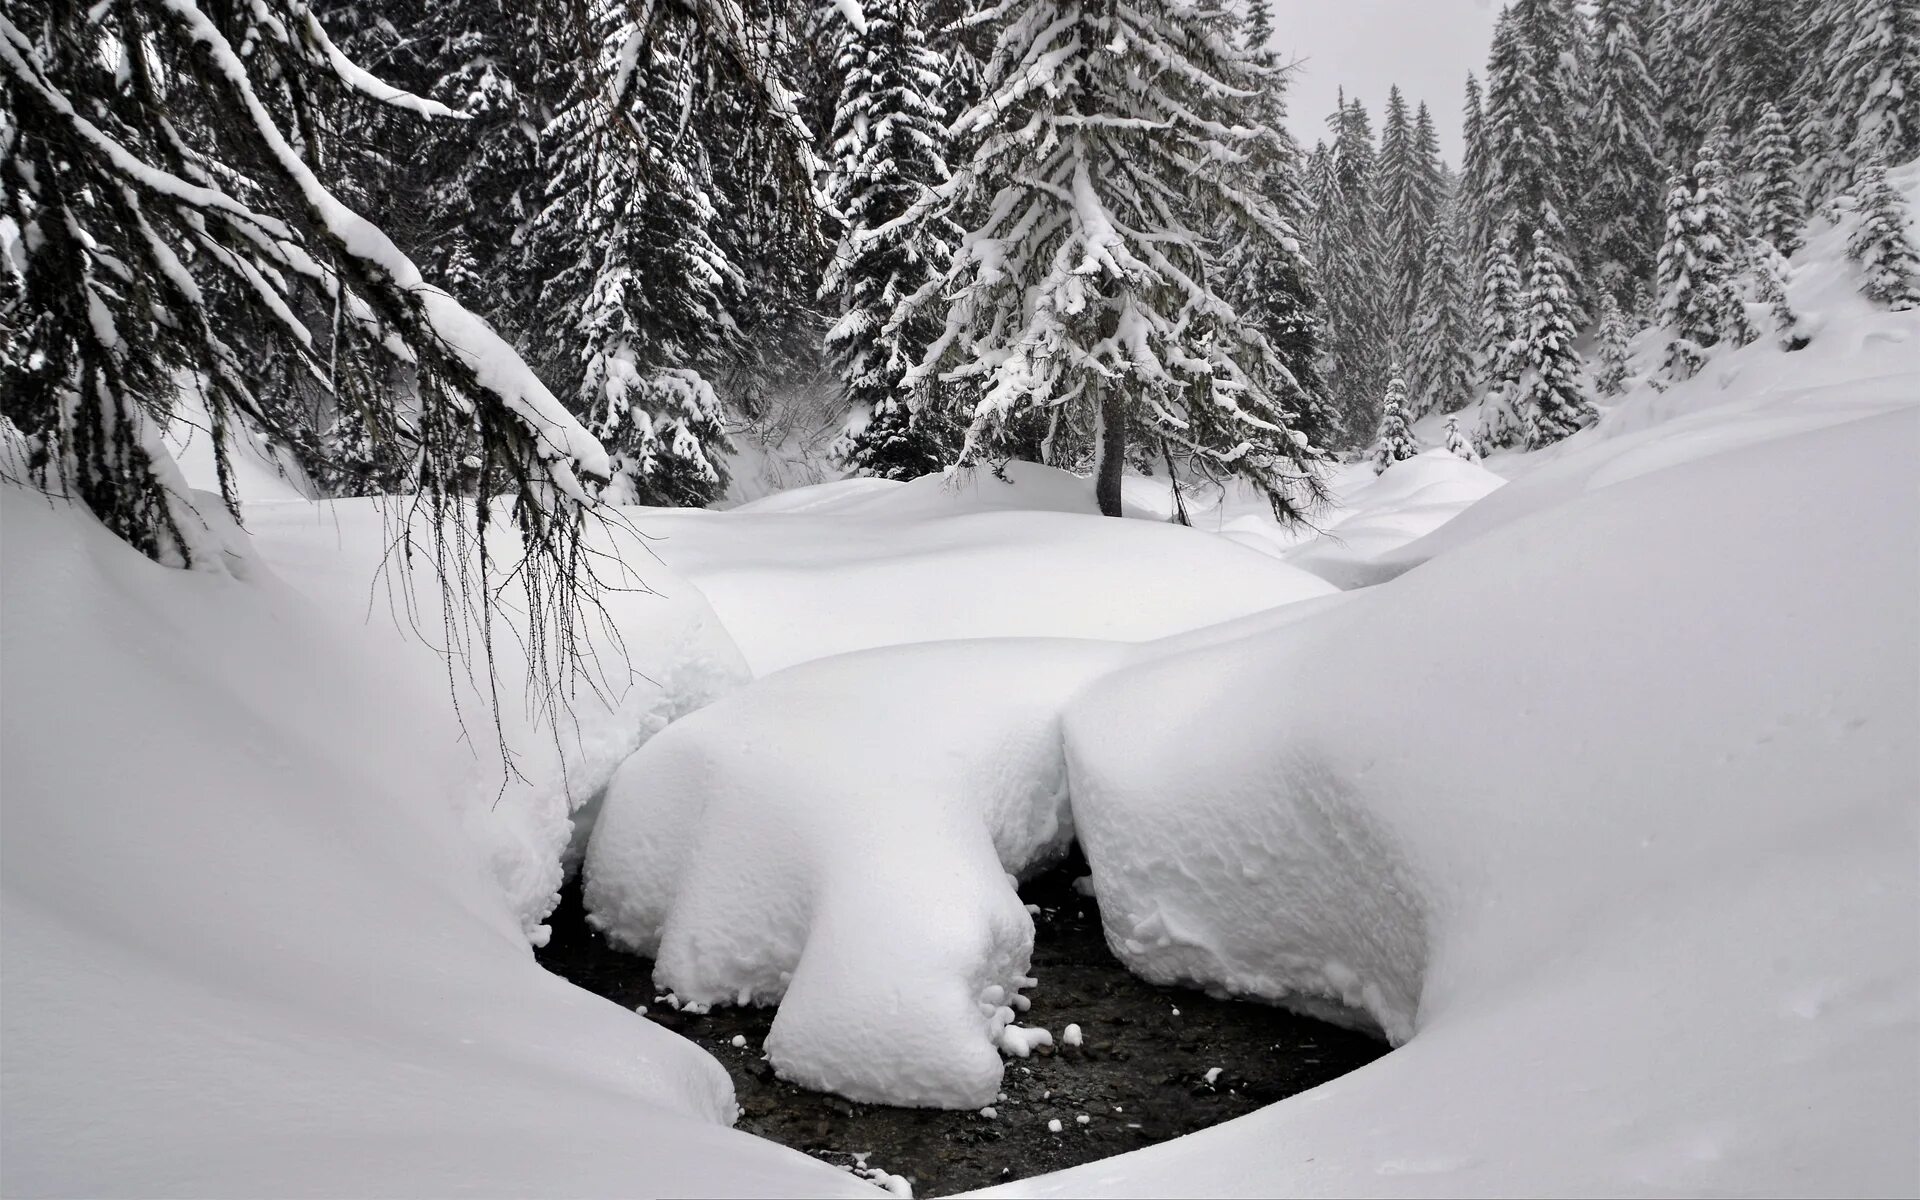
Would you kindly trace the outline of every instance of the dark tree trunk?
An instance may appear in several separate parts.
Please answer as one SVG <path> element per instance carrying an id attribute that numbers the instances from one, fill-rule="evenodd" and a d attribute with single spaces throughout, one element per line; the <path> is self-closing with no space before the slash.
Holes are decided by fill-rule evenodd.
<path id="1" fill-rule="evenodd" d="M 1126 444 L 1126 416 L 1124 399 L 1110 386 L 1101 393 L 1100 407 L 1101 445 L 1096 477 L 1096 498 L 1101 514 L 1111 517 L 1122 517 L 1122 482 Z"/>

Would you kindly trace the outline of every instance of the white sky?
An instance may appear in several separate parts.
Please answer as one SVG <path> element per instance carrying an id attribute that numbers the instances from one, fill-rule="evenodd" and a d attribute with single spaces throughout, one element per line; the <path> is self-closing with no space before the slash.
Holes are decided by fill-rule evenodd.
<path id="1" fill-rule="evenodd" d="M 1378 132 L 1389 86 L 1398 82 L 1411 108 L 1423 99 L 1429 104 L 1438 127 L 1444 158 L 1457 168 L 1461 153 L 1461 110 L 1467 71 L 1482 75 L 1499 5 L 1492 0 L 1273 0 L 1276 49 L 1301 61 L 1289 91 L 1289 125 L 1308 151 L 1323 135 L 1340 86 L 1364 101 Z"/>

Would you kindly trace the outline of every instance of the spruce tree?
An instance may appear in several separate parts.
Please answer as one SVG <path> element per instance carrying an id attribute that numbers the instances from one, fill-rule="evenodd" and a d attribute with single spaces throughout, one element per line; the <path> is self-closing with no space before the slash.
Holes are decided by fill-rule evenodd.
<path id="1" fill-rule="evenodd" d="M 1411 416 L 1416 420 L 1432 412 L 1450 412 L 1467 404 L 1473 391 L 1472 332 L 1468 319 L 1468 300 L 1457 247 L 1457 219 L 1436 219 L 1429 234 L 1418 315 L 1410 339 L 1409 371 L 1412 384 Z"/>
<path id="2" fill-rule="evenodd" d="M 1412 326 L 1419 298 L 1429 236 L 1444 190 L 1436 136 L 1430 113 L 1422 103 L 1417 119 L 1410 118 L 1405 101 L 1397 85 L 1390 92 L 1372 190 L 1379 200 L 1381 265 L 1387 336 L 1398 345 Z"/>
<path id="3" fill-rule="evenodd" d="M 1459 430 L 1459 419 L 1457 414 L 1449 414 L 1446 421 L 1444 440 L 1444 447 L 1449 454 L 1469 462 L 1477 461 L 1481 456 L 1466 436 Z"/>
<path id="4" fill-rule="evenodd" d="M 1528 446 L 1537 450 L 1569 436 L 1592 421 L 1595 414 L 1582 389 L 1582 362 L 1574 346 L 1577 331 L 1572 318 L 1572 300 L 1561 272 L 1561 256 L 1555 251 L 1544 229 L 1534 232 L 1529 289 L 1529 304 L 1523 350 L 1524 372 L 1518 396 Z"/>
<path id="5" fill-rule="evenodd" d="M 1792 307 L 1787 288 L 1790 271 L 1786 258 L 1769 243 L 1762 239 L 1751 239 L 1748 248 L 1748 269 L 1753 282 L 1754 301 L 1768 309 L 1781 349 L 1791 352 L 1805 347 L 1810 339 L 1802 332 L 1798 315 Z"/>
<path id="6" fill-rule="evenodd" d="M 926 47 L 917 0 L 866 0 L 864 28 L 845 27 L 838 68 L 843 83 L 834 116 L 827 198 L 844 231 L 824 278 L 821 291 L 835 302 L 839 318 L 825 338 L 852 404 L 868 413 L 867 423 L 848 448 L 847 463 L 858 474 L 906 480 L 945 467 L 959 450 L 958 430 L 935 395 L 913 396 L 901 387 L 902 375 L 921 360 L 940 327 L 929 313 L 896 324 L 892 318 L 901 301 L 944 273 L 961 233 L 941 210 L 933 210 L 906 220 L 916 203 L 950 176 L 943 152 L 945 122 L 936 104 L 943 82 L 940 58 Z"/>
<path id="7" fill-rule="evenodd" d="M 1569 68 L 1569 19 L 1578 19 L 1566 0 L 1517 0 L 1499 18 L 1488 69 L 1487 131 L 1498 220 L 1515 228 L 1545 231 L 1550 248 L 1562 255 L 1562 275 L 1573 278 L 1573 261 L 1563 255 L 1566 246 L 1579 244 L 1568 224 L 1574 210 L 1576 167 L 1574 151 L 1575 87 Z"/>
<path id="8" fill-rule="evenodd" d="M 546 206 L 533 223 L 532 263 L 556 265 L 542 283 L 534 338 L 549 349 L 544 369 L 568 383 L 572 405 L 614 456 L 613 500 L 629 503 L 699 506 L 719 497 L 726 485 L 724 417 L 708 375 L 739 330 L 731 311 L 745 287 L 741 272 L 717 241 L 712 168 L 700 138 L 682 135 L 681 119 L 697 105 L 700 71 L 694 22 L 657 14 L 643 27 L 621 0 L 593 0 L 586 10 L 596 51 L 547 134 L 553 147 Z"/>
<path id="9" fill-rule="evenodd" d="M 1335 137 L 1309 182 L 1314 194 L 1310 241 L 1325 295 L 1323 347 L 1329 364 L 1324 376 L 1328 395 L 1345 428 L 1356 437 L 1376 424 L 1374 389 L 1386 366 L 1390 334 L 1383 270 L 1379 208 L 1374 190 L 1376 154 L 1368 117 L 1360 102 L 1342 97 L 1328 121 Z"/>
<path id="10" fill-rule="evenodd" d="M 1696 43 L 1703 57 L 1696 65 L 1696 97 L 1709 127 L 1726 126 L 1743 143 L 1757 132 L 1766 106 L 1783 107 L 1791 103 L 1800 72 L 1792 48 L 1805 21 L 1808 0 L 1715 0 L 1698 14 L 1699 35 Z"/>
<path id="11" fill-rule="evenodd" d="M 1769 103 L 1762 105 L 1757 119 L 1748 161 L 1752 192 L 1749 208 L 1749 234 L 1768 243 L 1779 254 L 1790 256 L 1801 247 L 1804 222 L 1798 188 L 1794 179 L 1795 157 L 1785 124 L 1777 107 Z"/>
<path id="12" fill-rule="evenodd" d="M 1524 320 L 1521 279 L 1509 234 L 1502 230 L 1489 247 L 1482 270 L 1480 328 L 1478 342 L 1478 372 L 1485 394 L 1480 435 L 1491 446 L 1510 446 L 1522 433 L 1516 402 L 1518 382 L 1524 369 Z"/>
<path id="13" fill-rule="evenodd" d="M 1463 114 L 1464 151 L 1459 175 L 1454 192 L 1454 201 L 1459 213 L 1461 262 L 1477 265 L 1482 262 L 1496 226 L 1492 212 L 1493 190 L 1481 90 L 1478 80 L 1470 72 L 1466 81 Z"/>
<path id="14" fill-rule="evenodd" d="M 378 226 L 352 212 L 331 190 L 338 158 L 336 107 L 386 105 L 408 119 L 448 119 L 446 108 L 371 78 L 341 52 L 304 2 L 259 0 L 211 16 L 193 3 L 47 6 L 25 31 L 0 18 L 0 74 L 6 81 L 4 154 L 0 154 L 0 221 L 20 229 L 8 285 L 0 293 L 0 411 L 24 439 L 27 472 L 42 486 L 78 500 L 124 541 L 161 562 L 218 569 L 224 560 L 158 435 L 181 401 L 181 377 L 193 377 L 208 411 L 222 499 L 238 515 L 227 446 L 240 427 L 277 432 L 282 417 L 261 398 L 254 369 L 265 346 L 303 375 L 332 413 L 359 413 L 364 429 L 397 444 L 447 554 L 475 518 L 460 496 L 466 460 L 478 455 L 511 496 L 530 571 L 547 584 L 560 618 L 580 581 L 570 565 L 592 478 L 607 470 L 602 451 L 486 323 L 433 284 Z"/>
<path id="15" fill-rule="evenodd" d="M 1595 17 L 1598 43 L 1591 92 L 1593 106 L 1589 126 L 1593 190 L 1588 199 L 1589 228 L 1593 246 L 1597 288 L 1623 304 L 1631 302 L 1633 290 L 1652 277 L 1659 237 L 1659 98 L 1653 81 L 1644 61 L 1637 0 L 1600 0 Z"/>
<path id="16" fill-rule="evenodd" d="M 1669 336 L 1666 374 L 1675 382 L 1692 376 L 1704 362 L 1706 350 L 1726 339 L 1741 343 L 1751 337 L 1737 286 L 1737 238 L 1724 190 L 1723 174 L 1711 148 L 1718 139 L 1711 139 L 1708 150 L 1689 175 L 1675 178 L 1669 186 L 1665 235 L 1659 260 L 1660 310 L 1658 320 Z"/>
<path id="17" fill-rule="evenodd" d="M 946 328 L 910 381 L 943 376 L 981 389 L 969 443 L 1022 410 L 1064 408 L 1098 421 L 1097 503 L 1105 515 L 1120 516 L 1120 487 L 1129 446 L 1183 455 L 1196 472 L 1242 479 L 1263 494 L 1279 517 L 1295 518 L 1324 493 L 1317 473 L 1324 454 L 1295 429 L 1298 387 L 1265 337 L 1210 288 L 1219 276 L 1215 231 L 1229 217 L 1246 233 L 1284 241 L 1295 237 L 1244 166 L 1261 130 L 1243 123 L 1245 97 L 1256 91 L 1265 67 L 1234 42 L 1232 14 L 1159 0 L 1128 7 L 1086 7 L 1061 0 L 1015 0 L 1004 13 L 979 103 L 952 124 L 958 134 L 980 136 L 979 149 L 942 195 L 959 200 L 969 190 L 983 202 L 985 215 L 958 247 L 946 276 L 915 293 L 902 312 L 947 309 Z"/>
<path id="18" fill-rule="evenodd" d="M 1909 233 L 1910 217 L 1903 197 L 1893 189 L 1880 162 L 1870 159 L 1862 169 L 1853 196 L 1856 223 L 1848 242 L 1848 257 L 1864 271 L 1860 289 L 1870 299 L 1900 312 L 1920 307 L 1920 261 Z"/>
<path id="19" fill-rule="evenodd" d="M 1821 200 L 1851 186 L 1869 161 L 1905 162 L 1920 154 L 1920 7 L 1911 0 L 1829 0 L 1816 8 L 1820 21 L 1805 88 L 1807 111 L 1801 142 L 1814 162 L 1815 196 Z"/>
<path id="20" fill-rule="evenodd" d="M 1602 397 L 1616 397 L 1626 390 L 1629 373 L 1629 331 L 1625 314 L 1611 294 L 1602 296 L 1597 353 L 1597 369 L 1594 382 L 1597 394 Z"/>
<path id="21" fill-rule="evenodd" d="M 1406 410 L 1406 388 L 1397 363 L 1391 368 L 1388 386 L 1382 402 L 1382 414 L 1372 458 L 1375 475 L 1381 474 L 1396 463 L 1414 457 L 1420 450 L 1410 427 Z"/>

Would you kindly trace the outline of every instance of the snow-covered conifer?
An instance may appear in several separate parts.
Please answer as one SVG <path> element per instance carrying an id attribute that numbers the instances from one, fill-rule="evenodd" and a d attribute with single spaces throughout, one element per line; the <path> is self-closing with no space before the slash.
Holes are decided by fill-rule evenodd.
<path id="1" fill-rule="evenodd" d="M 1325 299 L 1322 344 L 1329 364 L 1325 374 L 1327 394 L 1350 435 L 1357 436 L 1376 424 L 1377 383 L 1387 364 L 1390 334 L 1378 203 L 1374 190 L 1376 154 L 1368 116 L 1362 103 L 1342 97 L 1328 121 L 1335 137 L 1309 180 L 1313 206 L 1310 240 Z"/>
<path id="2" fill-rule="evenodd" d="M 1618 302 L 1609 294 L 1602 295 L 1594 383 L 1597 394 L 1602 397 L 1618 396 L 1625 391 L 1629 373 L 1628 349 L 1630 336 L 1626 318 Z"/>
<path id="3" fill-rule="evenodd" d="M 533 224 L 533 260 L 558 266 L 543 282 L 534 335 L 549 348 L 546 370 L 568 381 L 572 404 L 614 455 L 613 498 L 629 503 L 700 505 L 718 497 L 725 487 L 723 414 L 706 373 L 739 331 L 730 310 L 744 288 L 740 270 L 717 241 L 712 167 L 700 138 L 682 135 L 681 116 L 695 105 L 700 73 L 693 20 L 656 15 L 643 27 L 621 0 L 593 0 L 587 10 L 596 51 L 548 133 L 554 148 L 546 206 Z"/>
<path id="4" fill-rule="evenodd" d="M 1529 283 L 1529 303 L 1523 349 L 1524 371 L 1518 401 L 1529 446 L 1535 450 L 1559 441 L 1591 423 L 1595 414 L 1582 389 L 1582 362 L 1574 346 L 1577 331 L 1572 318 L 1572 301 L 1560 269 L 1563 258 L 1553 247 L 1545 229 L 1533 233 L 1533 250 Z"/>
<path id="5" fill-rule="evenodd" d="M 1644 59 L 1637 0 L 1600 0 L 1595 15 L 1597 40 L 1588 135 L 1593 190 L 1586 200 L 1597 288 L 1623 303 L 1630 303 L 1633 289 L 1652 277 L 1659 238 L 1659 96 Z"/>
<path id="6" fill-rule="evenodd" d="M 1382 414 L 1372 458 L 1375 474 L 1381 474 L 1396 463 L 1414 457 L 1420 450 L 1410 427 L 1406 407 L 1406 386 L 1401 376 L 1398 364 L 1394 363 L 1382 404 Z"/>
<path id="7" fill-rule="evenodd" d="M 1574 152 L 1575 88 L 1570 69 L 1569 21 L 1578 19 L 1567 0 L 1516 0 L 1499 18 L 1489 63 L 1486 126 L 1498 220 L 1514 228 L 1543 230 L 1552 251 L 1565 255 L 1565 247 L 1582 244 L 1569 225 L 1575 207 L 1578 166 Z M 1576 273 L 1571 259 L 1563 257 L 1561 271 L 1572 284 Z"/>
<path id="8" fill-rule="evenodd" d="M 210 12 L 187 0 L 167 4 L 43 6 L 25 30 L 0 15 L 0 76 L 6 80 L 0 179 L 0 222 L 18 227 L 11 284 L 0 299 L 0 406 L 28 443 L 29 469 L 43 485 L 76 498 L 128 543 L 161 562 L 217 567 L 222 561 L 158 434 L 180 401 L 182 372 L 194 373 L 210 415 L 217 470 L 228 507 L 236 507 L 226 449 L 238 426 L 275 432 L 276 416 L 257 388 L 258 348 L 271 346 L 331 411 L 358 411 L 373 434 L 401 442 L 440 532 L 466 528 L 458 494 L 466 458 L 479 453 L 519 501 L 514 510 L 529 553 L 550 564 L 569 560 L 591 477 L 607 469 L 602 451 L 492 329 L 435 286 L 379 227 L 355 214 L 330 191 L 335 129 L 324 106 L 384 104 L 413 118 L 446 118 L 446 108 L 376 80 L 339 51 L 306 2 L 263 0 Z M 408 390 L 397 398 L 386 385 L 403 372 Z"/>
<path id="9" fill-rule="evenodd" d="M 1867 297 L 1899 312 L 1920 307 L 1920 261 L 1909 228 L 1911 220 L 1904 198 L 1892 187 L 1879 160 L 1869 160 L 1860 171 L 1859 180 L 1853 191 L 1855 226 L 1848 242 L 1848 257 L 1862 268 L 1861 290 Z"/>
<path id="10" fill-rule="evenodd" d="M 1517 385 L 1524 368 L 1523 345 L 1525 331 L 1521 277 L 1509 233 L 1501 231 L 1488 248 L 1481 276 L 1480 326 L 1477 346 L 1478 374 L 1485 391 L 1481 431 L 1490 446 L 1511 445 L 1522 433 L 1515 402 Z"/>
<path id="11" fill-rule="evenodd" d="M 1725 192 L 1724 173 L 1714 154 L 1722 139 L 1714 137 L 1691 173 L 1673 180 L 1669 186 L 1665 233 L 1659 260 L 1660 311 L 1657 319 L 1669 336 L 1666 375 L 1676 381 L 1692 376 L 1705 360 L 1705 350 L 1727 339 L 1742 344 L 1752 336 L 1738 288 L 1737 235 Z"/>
<path id="12" fill-rule="evenodd" d="M 1416 118 L 1410 118 L 1405 99 L 1397 86 L 1390 91 L 1372 189 L 1379 202 L 1382 286 L 1384 293 L 1387 337 L 1398 345 L 1415 320 L 1430 235 L 1445 188 L 1431 115 L 1423 103 Z"/>
<path id="13" fill-rule="evenodd" d="M 1464 149 L 1459 175 L 1454 190 L 1454 203 L 1459 215 L 1459 247 L 1462 262 L 1477 265 L 1482 261 L 1494 232 L 1491 168 L 1486 141 L 1485 120 L 1480 83 L 1470 72 L 1466 80 L 1463 110 Z"/>
<path id="14" fill-rule="evenodd" d="M 1920 154 L 1920 7 L 1911 0 L 1830 0 L 1816 7 L 1818 37 L 1809 65 L 1801 143 L 1813 161 L 1815 199 L 1824 199 L 1851 186 L 1869 161 L 1904 162 Z"/>
<path id="15" fill-rule="evenodd" d="M 866 0 L 864 28 L 846 27 L 838 62 L 843 85 L 835 111 L 827 196 L 844 232 L 823 279 L 822 292 L 837 306 L 838 318 L 826 338 L 851 402 L 870 416 L 848 448 L 847 463 L 856 473 L 907 480 L 947 465 L 959 449 L 958 428 L 932 395 L 913 396 L 900 385 L 905 372 L 918 363 L 939 331 L 939 322 L 925 311 L 897 324 L 892 320 L 901 300 L 943 275 L 961 231 L 938 208 L 905 220 L 919 199 L 948 180 L 943 118 L 936 105 L 943 83 L 941 61 L 926 45 L 918 0 Z"/>
<path id="16" fill-rule="evenodd" d="M 980 102 L 953 123 L 955 132 L 982 138 L 969 163 L 928 204 L 978 196 L 985 214 L 958 247 L 946 276 L 915 293 L 902 313 L 947 309 L 945 329 L 909 381 L 940 377 L 976 386 L 980 393 L 968 444 L 1022 409 L 1067 407 L 1098 420 L 1096 498 L 1103 513 L 1120 516 L 1120 486 L 1129 445 L 1180 453 L 1196 472 L 1241 478 L 1263 493 L 1278 515 L 1294 517 L 1319 498 L 1321 451 L 1295 429 L 1297 384 L 1268 341 L 1218 294 L 1217 229 L 1227 219 L 1248 233 L 1283 241 L 1295 237 L 1244 166 L 1261 129 L 1243 123 L 1245 102 L 1267 68 L 1233 38 L 1234 13 L 1159 0 L 1090 9 L 1056 0 L 1012 0 L 1003 13 Z"/>
<path id="17" fill-rule="evenodd" d="M 1809 340 L 1802 330 L 1798 315 L 1792 307 L 1787 288 L 1790 271 L 1786 258 L 1766 240 L 1756 238 L 1749 241 L 1747 255 L 1754 301 L 1767 309 L 1781 348 L 1790 352 L 1803 348 Z"/>
<path id="18" fill-rule="evenodd" d="M 1752 191 L 1748 209 L 1749 235 L 1763 240 L 1782 255 L 1791 255 L 1801 247 L 1804 222 L 1798 187 L 1794 178 L 1795 156 L 1784 121 L 1778 108 L 1768 102 L 1762 105 L 1757 118 L 1748 159 Z"/>
<path id="19" fill-rule="evenodd" d="M 1459 428 L 1459 419 L 1457 414 L 1449 414 L 1446 420 L 1444 446 L 1448 453 L 1469 462 L 1476 461 L 1482 456 Z"/>
<path id="20" fill-rule="evenodd" d="M 1472 331 L 1468 318 L 1468 299 L 1457 246 L 1457 219 L 1442 218 L 1432 223 L 1416 320 L 1408 339 L 1411 353 L 1407 364 L 1412 386 L 1411 416 L 1416 420 L 1432 412 L 1452 412 L 1469 402 L 1473 390 Z"/>

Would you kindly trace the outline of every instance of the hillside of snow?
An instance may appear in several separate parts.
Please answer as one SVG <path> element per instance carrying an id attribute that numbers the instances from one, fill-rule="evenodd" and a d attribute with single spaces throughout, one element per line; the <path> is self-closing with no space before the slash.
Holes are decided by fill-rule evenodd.
<path id="1" fill-rule="evenodd" d="M 1858 298 L 1831 230 L 1798 257 L 1792 291 L 1818 335 L 1796 355 L 1757 342 L 1665 392 L 1642 382 L 1588 430 L 1547 451 L 1477 465 L 1430 452 L 1386 471 L 1342 467 L 1315 530 L 1283 530 L 1244 496 L 1191 498 L 1194 529 L 1170 526 L 1164 485 L 1129 479 L 1127 521 L 1093 516 L 1090 482 L 1039 467 L 909 483 L 826 482 L 715 512 L 630 509 L 596 537 L 625 567 L 590 641 L 600 672 L 550 710 L 522 619 L 501 629 L 497 702 L 471 643 L 447 640 L 440 582 L 380 576 L 405 517 L 373 500 L 311 505 L 261 457 L 238 577 L 155 567 L 78 511 L 0 487 L 0 750 L 6 802 L 0 810 L 0 1190 L 10 1195 L 827 1195 L 874 1189 L 808 1156 L 735 1132 L 732 1085 L 706 1051 L 542 971 L 530 956 L 574 851 L 595 921 L 621 944 L 660 953 L 660 982 L 698 1000 L 777 1003 L 774 1069 L 861 1100 L 976 1107 L 1017 1048 L 1034 929 L 1013 882 L 1080 840 L 1114 954 L 1138 973 L 1377 1026 L 1399 1049 L 1355 1074 L 1208 1132 L 1001 1189 L 1017 1195 L 1910 1194 L 1920 1190 L 1920 758 L 1920 313 L 1885 314 Z"/>

